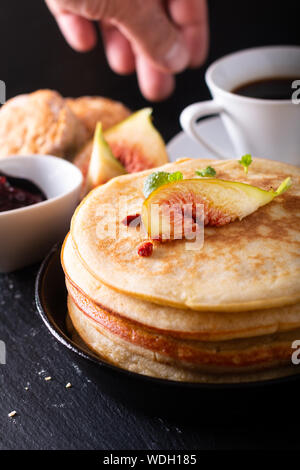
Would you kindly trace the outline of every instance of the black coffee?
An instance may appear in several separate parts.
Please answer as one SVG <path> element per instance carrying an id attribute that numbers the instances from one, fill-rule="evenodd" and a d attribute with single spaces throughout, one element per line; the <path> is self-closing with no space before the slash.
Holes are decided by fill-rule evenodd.
<path id="1" fill-rule="evenodd" d="M 238 86 L 232 90 L 232 93 L 247 97 L 270 100 L 290 100 L 294 91 L 296 91 L 292 87 L 292 83 L 296 80 L 300 80 L 300 77 L 271 77 L 265 79 L 248 82 Z"/>

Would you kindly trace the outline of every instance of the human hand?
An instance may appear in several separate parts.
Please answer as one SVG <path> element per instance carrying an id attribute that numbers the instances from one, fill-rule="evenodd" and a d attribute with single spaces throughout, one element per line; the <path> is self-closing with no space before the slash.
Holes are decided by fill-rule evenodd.
<path id="1" fill-rule="evenodd" d="M 53 14 L 66 40 L 75 50 L 84 52 L 91 49 L 96 45 L 97 37 L 93 21 L 98 21 L 102 32 L 107 58 L 111 68 L 119 74 L 128 74 L 136 71 L 140 88 L 145 97 L 151 100 L 162 100 L 171 94 L 175 87 L 174 74 L 182 71 L 188 67 L 196 67 L 202 64 L 207 54 L 209 38 L 207 5 L 205 0 L 46 0 L 47 5 Z"/>

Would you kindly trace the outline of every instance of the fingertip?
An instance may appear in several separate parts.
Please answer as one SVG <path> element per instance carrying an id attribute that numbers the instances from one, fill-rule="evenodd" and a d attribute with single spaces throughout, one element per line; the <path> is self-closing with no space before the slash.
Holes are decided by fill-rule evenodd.
<path id="1" fill-rule="evenodd" d="M 101 26 L 105 49 L 106 54 L 108 62 L 112 70 L 117 73 L 123 75 L 129 75 L 135 71 L 135 59 L 129 41 L 123 36 L 121 32 L 114 27 L 109 25 L 102 25 Z"/>
<path id="2" fill-rule="evenodd" d="M 189 68 L 196 68 L 200 66 L 204 63 L 207 58 L 209 47 L 209 32 L 202 28 L 198 26 L 189 26 L 184 28 L 183 33 L 186 44 L 190 54 L 190 59 Z"/>
<path id="3" fill-rule="evenodd" d="M 200 24 L 204 23 L 208 21 L 208 13 L 207 0 L 188 0 L 190 1 L 182 0 L 167 0 L 168 5 L 168 9 L 172 19 L 176 24 L 180 26 L 196 24 Z"/>
<path id="4" fill-rule="evenodd" d="M 206 0 L 191 0 L 187 3 L 186 0 L 168 0 L 169 12 L 172 19 L 179 27 L 184 38 L 186 46 L 189 52 L 189 68 L 197 68 L 203 64 L 207 58 L 209 46 L 209 33 L 208 8 Z"/>
<path id="5" fill-rule="evenodd" d="M 137 76 L 140 89 L 143 95 L 147 100 L 155 102 L 156 101 L 161 101 L 169 97 L 173 92 L 175 88 L 175 80 L 173 75 L 166 73 L 162 72 L 153 66 L 151 62 L 146 58 L 142 56 L 136 56 L 136 64 Z"/>
<path id="6" fill-rule="evenodd" d="M 95 47 L 97 41 L 97 37 L 94 25 L 88 20 L 82 17 L 77 16 L 72 14 L 64 13 L 56 16 L 56 20 L 59 27 L 63 35 L 70 46 L 75 50 L 79 52 L 87 52 Z"/>
<path id="7" fill-rule="evenodd" d="M 190 58 L 188 49 L 184 41 L 178 39 L 171 47 L 168 51 L 163 60 L 163 64 L 170 73 L 179 73 L 183 71 L 188 67 Z"/>
<path id="8" fill-rule="evenodd" d="M 189 66 L 189 52 L 179 29 L 172 22 L 166 12 L 162 1 L 151 1 L 144 4 L 138 12 L 138 18 L 137 20 L 136 2 L 127 2 L 130 5 L 126 11 L 126 23 L 124 19 L 115 18 L 112 23 L 123 33 L 132 46 L 135 55 L 147 57 L 148 61 L 152 63 L 153 67 L 165 74 L 173 74 L 181 72 Z"/>

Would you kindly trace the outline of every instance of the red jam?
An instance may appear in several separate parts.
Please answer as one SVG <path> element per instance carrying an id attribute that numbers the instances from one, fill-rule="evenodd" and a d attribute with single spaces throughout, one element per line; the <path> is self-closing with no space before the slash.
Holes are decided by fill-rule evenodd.
<path id="1" fill-rule="evenodd" d="M 41 202 L 46 200 L 44 193 L 33 183 L 26 179 L 13 177 L 3 174 L 5 173 L 0 172 L 0 212 L 2 212 L 21 208 Z"/>
<path id="2" fill-rule="evenodd" d="M 138 248 L 138 255 L 142 257 L 148 257 L 152 255 L 153 251 L 153 243 L 150 241 L 144 241 Z"/>

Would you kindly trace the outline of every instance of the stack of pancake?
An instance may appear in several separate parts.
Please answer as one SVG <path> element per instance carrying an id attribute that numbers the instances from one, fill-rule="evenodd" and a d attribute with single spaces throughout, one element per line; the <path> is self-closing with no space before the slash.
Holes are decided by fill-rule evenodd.
<path id="1" fill-rule="evenodd" d="M 146 375 L 178 381 L 199 382 L 222 382 L 245 381 L 276 377 L 300 371 L 291 361 L 294 341 L 300 339 L 300 168 L 268 160 L 254 159 L 247 176 L 237 160 L 219 161 L 186 159 L 160 167 L 164 172 L 182 171 L 184 178 L 194 177 L 196 169 L 212 165 L 217 172 L 217 178 L 248 183 L 266 190 L 277 187 L 288 175 L 292 178 L 292 187 L 285 193 L 242 220 L 220 227 L 205 227 L 203 248 L 196 250 L 186 250 L 186 240 L 169 241 L 165 243 L 155 242 L 152 256 L 142 257 L 138 255 L 138 246 L 147 238 L 143 230 L 124 226 L 122 222 L 127 215 L 140 214 L 144 200 L 143 185 L 151 170 L 116 178 L 91 192 L 80 205 L 73 217 L 71 229 L 62 251 L 62 260 L 68 293 L 68 313 L 73 329 L 87 347 L 106 361 L 125 369 Z"/>

